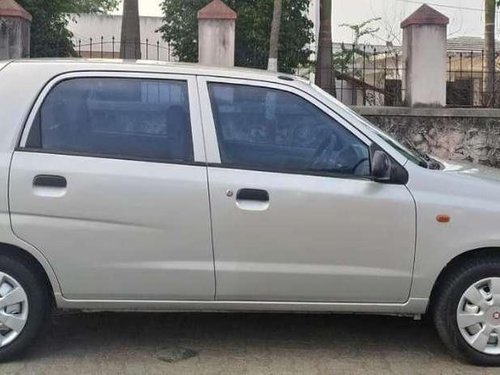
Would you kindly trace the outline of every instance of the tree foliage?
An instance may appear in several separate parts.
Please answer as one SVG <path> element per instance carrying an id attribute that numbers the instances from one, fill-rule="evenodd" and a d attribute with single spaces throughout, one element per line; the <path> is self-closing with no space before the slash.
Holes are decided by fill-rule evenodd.
<path id="1" fill-rule="evenodd" d="M 74 13 L 103 13 L 116 8 L 118 4 L 119 0 L 16 0 L 20 5 L 33 15 L 33 19 L 31 29 L 31 57 L 69 56 L 74 54 L 73 47 L 71 41 L 72 36 L 70 32 L 67 28 L 69 14 Z"/>
<path id="2" fill-rule="evenodd" d="M 238 16 L 236 24 L 236 43 L 235 64 L 241 66 L 266 69 L 268 63 L 270 36 L 273 13 L 273 0 L 225 0 L 227 5 L 237 12 Z M 290 72 L 295 68 L 301 65 L 307 65 L 312 52 L 309 46 L 313 41 L 313 24 L 307 17 L 310 0 L 283 0 L 282 21 L 279 40 L 279 71 Z M 198 61 L 198 34 L 197 11 L 208 4 L 211 0 L 163 0 L 162 9 L 164 16 L 164 25 L 160 30 L 164 39 L 174 47 L 175 53 L 181 61 L 192 62 Z"/>
<path id="3" fill-rule="evenodd" d="M 365 36 L 369 35 L 373 36 L 381 29 L 378 27 L 372 27 L 371 24 L 380 21 L 382 18 L 373 18 L 358 24 L 342 24 L 339 26 L 348 28 L 352 30 L 354 34 L 353 44 L 347 47 L 343 43 L 340 52 L 335 53 L 333 57 L 335 70 L 342 72 L 347 69 L 354 59 L 365 56 L 365 51 L 360 46 L 360 39 Z M 362 73 L 358 71 L 354 71 L 352 75 L 356 76 Z"/>

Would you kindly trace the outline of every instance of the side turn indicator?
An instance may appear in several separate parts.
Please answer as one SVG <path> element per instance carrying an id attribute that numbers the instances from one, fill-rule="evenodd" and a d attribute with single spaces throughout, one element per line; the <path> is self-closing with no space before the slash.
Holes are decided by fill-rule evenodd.
<path id="1" fill-rule="evenodd" d="M 437 222 L 442 223 L 449 223 L 450 221 L 450 216 L 444 214 L 440 214 L 436 216 L 436 218 Z"/>

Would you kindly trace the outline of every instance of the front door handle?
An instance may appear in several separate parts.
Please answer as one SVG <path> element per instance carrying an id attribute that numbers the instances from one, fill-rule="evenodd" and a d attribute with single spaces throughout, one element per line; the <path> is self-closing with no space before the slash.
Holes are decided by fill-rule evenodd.
<path id="1" fill-rule="evenodd" d="M 66 178 L 62 176 L 52 175 L 37 175 L 33 180 L 33 186 L 35 187 L 39 187 L 62 188 L 66 188 L 67 186 L 67 182 Z"/>
<path id="2" fill-rule="evenodd" d="M 266 190 L 256 189 L 248 189 L 244 188 L 246 189 L 240 189 L 237 193 L 237 197 L 236 195 L 237 200 L 246 201 L 248 201 L 269 202 L 269 194 Z"/>

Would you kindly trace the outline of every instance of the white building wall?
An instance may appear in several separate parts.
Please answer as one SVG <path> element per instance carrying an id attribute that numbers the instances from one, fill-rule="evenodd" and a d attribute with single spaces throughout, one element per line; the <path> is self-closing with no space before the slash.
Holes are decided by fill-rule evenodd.
<path id="1" fill-rule="evenodd" d="M 74 41 L 76 52 L 80 49 L 82 57 L 90 57 L 90 42 L 92 38 L 92 56 L 97 58 L 101 56 L 101 36 L 103 41 L 102 48 L 104 58 L 119 57 L 121 31 L 122 15 L 71 15 L 68 28 L 74 35 Z M 142 59 L 173 61 L 174 59 L 170 46 L 161 38 L 161 33 L 157 30 L 163 25 L 161 17 L 149 17 L 141 16 L 140 19 Z M 113 37 L 116 39 L 113 47 Z"/>

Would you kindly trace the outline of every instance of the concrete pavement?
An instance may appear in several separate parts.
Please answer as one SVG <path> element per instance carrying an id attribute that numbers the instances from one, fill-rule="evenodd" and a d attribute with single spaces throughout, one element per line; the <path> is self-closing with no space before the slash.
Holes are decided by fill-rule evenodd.
<path id="1" fill-rule="evenodd" d="M 466 365 L 449 356 L 429 322 L 393 317 L 334 315 L 254 314 L 191 314 L 100 313 L 96 314 L 72 314 L 57 316 L 51 329 L 39 342 L 34 350 L 22 360 L 0 365 L 0 375 L 18 374 L 274 374 L 500 374 L 499 369 L 483 369 Z"/>

